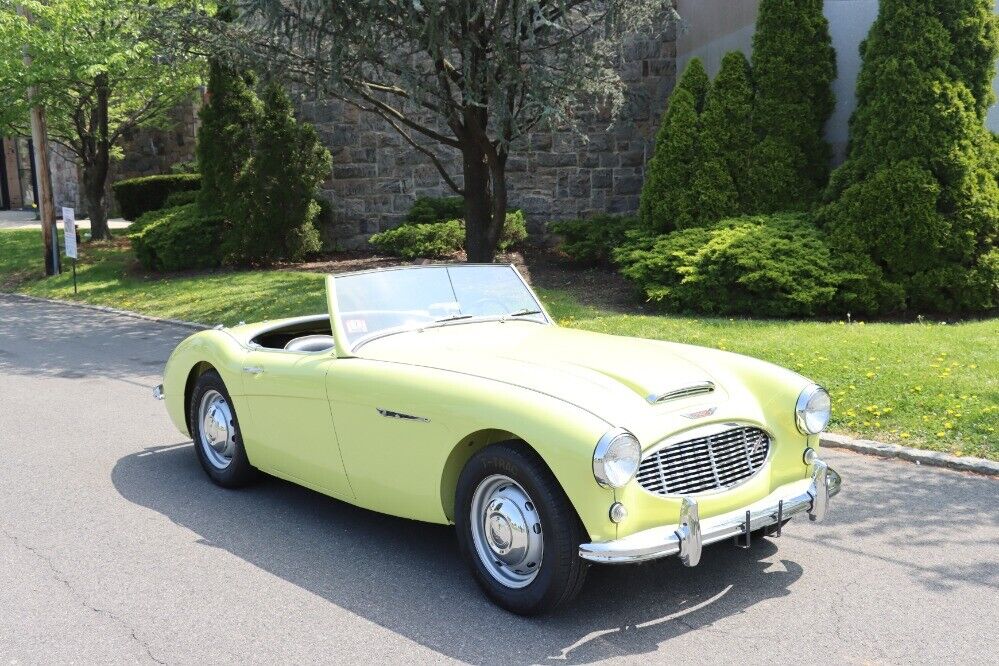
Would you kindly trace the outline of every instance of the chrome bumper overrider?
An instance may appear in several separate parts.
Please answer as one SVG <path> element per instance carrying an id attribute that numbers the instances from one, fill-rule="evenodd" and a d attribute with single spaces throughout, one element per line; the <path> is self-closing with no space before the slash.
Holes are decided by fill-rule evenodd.
<path id="1" fill-rule="evenodd" d="M 694 566 L 700 561 L 701 546 L 729 538 L 745 536 L 749 532 L 775 524 L 803 511 L 807 511 L 811 520 L 820 522 L 825 516 L 829 499 L 840 491 L 841 476 L 819 459 L 813 463 L 811 477 L 782 486 L 766 497 L 739 510 L 705 519 L 699 519 L 697 500 L 692 497 L 682 499 L 680 520 L 678 524 L 651 528 L 614 541 L 581 544 L 579 551 L 580 557 L 593 562 L 617 564 L 639 562 L 678 554 L 685 565 Z"/>
<path id="2" fill-rule="evenodd" d="M 163 385 L 159 384 L 154 388 L 153 393 L 153 397 L 157 400 L 162 400 L 166 397 L 163 392 Z"/>

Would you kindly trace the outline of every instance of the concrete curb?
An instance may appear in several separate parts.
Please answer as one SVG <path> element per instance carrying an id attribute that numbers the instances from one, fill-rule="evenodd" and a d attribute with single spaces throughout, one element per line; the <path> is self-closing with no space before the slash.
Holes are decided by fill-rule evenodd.
<path id="1" fill-rule="evenodd" d="M 820 440 L 821 446 L 825 447 L 846 449 L 863 454 L 887 458 L 896 458 L 916 463 L 999 477 L 999 462 L 973 457 L 963 457 L 945 453 L 918 449 L 868 440 L 856 439 L 843 435 L 832 433 L 822 433 Z"/>
<path id="2" fill-rule="evenodd" d="M 940 452 L 924 450 L 892 444 L 887 444 L 869 440 L 857 439 L 834 433 L 823 433 L 820 438 L 821 446 L 825 447 L 846 449 L 863 454 L 886 458 L 895 458 L 926 465 L 946 468 L 985 475 L 999 477 L 999 463 L 976 457 L 962 457 Z M 0 294 L 32 301 L 77 307 L 159 323 L 164 323 L 194 330 L 204 330 L 211 327 L 200 323 L 151 316 L 109 307 L 69 301 L 37 297 L 13 293 Z"/>
<path id="3" fill-rule="evenodd" d="M 75 307 L 128 317 L 152 322 L 168 324 L 192 330 L 204 330 L 212 327 L 203 324 L 181 320 L 157 317 L 105 306 L 63 300 L 38 297 L 15 293 L 0 292 L 0 296 L 7 296 L 30 301 Z"/>

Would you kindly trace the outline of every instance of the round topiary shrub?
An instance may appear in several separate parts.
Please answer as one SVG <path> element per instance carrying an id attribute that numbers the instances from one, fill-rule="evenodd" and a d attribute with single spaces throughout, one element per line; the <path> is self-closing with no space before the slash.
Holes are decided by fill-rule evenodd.
<path id="1" fill-rule="evenodd" d="M 650 301 L 659 303 L 670 310 L 718 315 L 742 314 L 778 317 L 806 317 L 827 312 L 836 301 L 837 293 L 844 278 L 822 236 L 809 217 L 803 213 L 726 219 L 708 227 L 683 230 L 664 236 L 641 238 L 614 251 L 614 259 L 621 267 L 621 273 L 636 284 Z"/>

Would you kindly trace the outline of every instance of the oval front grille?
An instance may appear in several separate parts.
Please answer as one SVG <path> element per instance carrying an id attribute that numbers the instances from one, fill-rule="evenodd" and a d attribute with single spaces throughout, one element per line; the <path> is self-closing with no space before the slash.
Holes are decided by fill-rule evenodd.
<path id="1" fill-rule="evenodd" d="M 735 427 L 712 434 L 675 443 L 654 452 L 641 462 L 637 476 L 638 483 L 648 491 L 663 495 L 688 495 L 729 488 L 748 478 L 761 468 L 767 459 L 770 447 L 770 439 L 766 432 L 758 427 Z"/>

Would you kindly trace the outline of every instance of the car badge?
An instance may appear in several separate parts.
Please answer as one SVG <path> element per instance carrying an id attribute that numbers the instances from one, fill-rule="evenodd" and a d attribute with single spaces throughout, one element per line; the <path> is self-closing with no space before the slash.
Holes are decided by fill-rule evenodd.
<path id="1" fill-rule="evenodd" d="M 689 419 L 697 419 L 706 417 L 712 415 L 716 410 L 718 406 L 713 406 L 706 408 L 684 414 L 682 416 Z"/>

